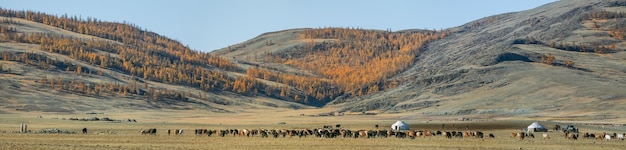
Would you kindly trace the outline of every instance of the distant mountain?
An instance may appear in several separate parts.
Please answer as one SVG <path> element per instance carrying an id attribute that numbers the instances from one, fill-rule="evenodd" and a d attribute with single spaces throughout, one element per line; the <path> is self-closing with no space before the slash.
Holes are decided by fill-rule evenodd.
<path id="1" fill-rule="evenodd" d="M 416 117 L 472 117 L 476 118 L 515 117 L 567 120 L 617 120 L 624 117 L 626 98 L 626 58 L 624 37 L 626 32 L 626 1 L 600 1 L 570 0 L 550 3 L 534 9 L 491 16 L 456 27 L 439 31 L 419 30 L 387 31 L 347 28 L 292 29 L 267 33 L 241 43 L 207 53 L 193 51 L 176 41 L 152 32 L 142 30 L 134 25 L 65 16 L 53 16 L 35 12 L 0 9 L 0 80 L 2 109 L 6 112 L 33 111 L 56 112 L 73 112 L 97 109 L 106 110 L 145 109 L 207 109 L 216 112 L 236 112 L 247 109 L 287 108 L 292 109 L 323 107 L 339 111 L 393 113 L 403 113 Z"/>

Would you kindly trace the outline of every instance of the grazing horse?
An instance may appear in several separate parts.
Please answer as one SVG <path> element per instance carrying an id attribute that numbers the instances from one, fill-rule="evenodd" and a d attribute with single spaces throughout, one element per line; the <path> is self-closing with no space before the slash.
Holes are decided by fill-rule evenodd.
<path id="1" fill-rule="evenodd" d="M 82 131 L 83 134 L 87 134 L 87 128 L 83 128 Z"/>

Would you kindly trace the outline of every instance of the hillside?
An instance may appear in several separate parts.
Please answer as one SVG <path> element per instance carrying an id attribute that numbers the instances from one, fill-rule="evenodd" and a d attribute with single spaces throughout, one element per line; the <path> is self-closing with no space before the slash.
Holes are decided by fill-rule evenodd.
<path id="1" fill-rule="evenodd" d="M 623 87 L 626 87 L 626 56 L 623 36 L 615 36 L 623 33 L 625 17 L 612 14 L 623 14 L 624 2 L 572 1 L 555 2 L 530 10 L 491 16 L 451 29 L 453 34 L 429 44 L 414 66 L 395 78 L 409 78 L 408 82 L 396 89 L 378 93 L 357 99 L 347 99 L 336 105 L 346 110 L 358 111 L 377 109 L 392 112 L 417 112 L 421 115 L 442 117 L 451 116 L 459 116 L 484 118 L 495 117 L 542 118 L 558 120 L 623 120 L 626 100 Z"/>
<path id="2" fill-rule="evenodd" d="M 246 73 L 223 58 L 191 50 L 178 42 L 148 31 L 144 31 L 133 25 L 101 21 L 90 18 L 81 20 L 75 17 L 49 15 L 42 13 L 0 9 L 0 79 L 2 112 L 58 112 L 65 113 L 137 110 L 205 110 L 209 112 L 231 112 L 253 108 L 305 108 L 309 106 L 291 102 L 259 97 L 240 96 L 246 93 L 240 85 L 251 84 L 247 78 L 232 77 L 231 73 Z"/>
<path id="3" fill-rule="evenodd" d="M 595 1 L 573 0 L 554 2 L 534 9 L 490 16 L 457 27 L 439 31 L 419 30 L 387 31 L 347 28 L 292 29 L 266 33 L 247 41 L 207 53 L 191 50 L 179 42 L 140 28 L 135 25 L 66 16 L 54 16 L 36 12 L 0 9 L 0 99 L 2 113 L 18 113 L 30 111 L 74 113 L 78 112 L 143 110 L 163 111 L 201 110 L 210 113 L 237 113 L 271 109 L 279 110 L 312 109 L 322 112 L 336 111 L 353 113 L 372 112 L 407 118 L 529 118 L 576 121 L 603 120 L 623 122 L 626 99 L 626 44 L 624 40 L 626 29 L 626 1 Z"/>
<path id="4" fill-rule="evenodd" d="M 373 91 L 364 91 L 365 95 L 356 94 L 352 91 L 346 91 L 324 107 L 351 112 L 377 111 L 383 113 L 400 113 L 409 118 L 416 117 L 455 118 L 459 117 L 488 118 L 492 117 L 537 118 L 560 120 L 619 120 L 624 117 L 623 112 L 626 99 L 623 90 L 625 86 L 626 60 L 624 39 L 623 14 L 625 6 L 623 1 L 559 1 L 529 10 L 486 17 L 457 27 L 438 32 L 443 38 L 429 42 L 413 51 L 414 61 L 406 68 L 386 78 L 384 82 L 397 84 Z M 266 53 L 294 57 L 302 63 L 310 65 L 320 64 L 313 59 L 300 59 L 309 55 L 320 55 L 316 53 L 311 53 L 304 48 L 306 44 L 322 45 L 345 40 L 331 37 L 317 38 L 308 41 L 302 38 L 304 32 L 312 30 L 333 30 L 333 27 L 322 29 L 296 29 L 267 33 L 245 42 L 211 52 L 238 62 L 288 73 L 297 72 L 301 74 L 323 76 L 323 72 L 310 69 L 307 66 L 288 62 L 266 61 L 276 59 L 264 57 Z M 435 31 L 421 31 L 407 30 L 395 32 L 397 34 L 426 33 Z M 329 70 L 342 68 L 330 65 L 326 66 Z M 332 51 L 329 47 L 321 51 Z M 366 32 L 359 29 L 345 29 Z M 372 84 L 365 84 L 366 89 Z M 321 55 L 331 57 L 338 55 Z"/>

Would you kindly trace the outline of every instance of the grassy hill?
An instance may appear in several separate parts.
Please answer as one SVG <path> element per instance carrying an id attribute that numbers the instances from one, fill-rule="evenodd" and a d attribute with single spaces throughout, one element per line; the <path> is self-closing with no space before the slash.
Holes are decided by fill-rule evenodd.
<path id="1" fill-rule="evenodd" d="M 626 99 L 623 89 L 626 85 L 626 42 L 624 44 L 626 1 L 593 1 L 573 0 L 553 2 L 534 9 L 491 16 L 441 31 L 407 30 L 397 32 L 349 28 L 294 29 L 266 33 L 247 41 L 207 53 L 191 50 L 176 41 L 149 31 L 145 31 L 134 25 L 65 16 L 52 16 L 41 13 L 7 10 L 0 10 L 0 82 L 3 112 L 39 111 L 44 112 L 68 112 L 146 110 L 200 110 L 237 113 L 268 109 L 284 110 L 301 109 L 315 109 L 321 112 L 335 111 L 359 113 L 364 112 L 377 112 L 405 118 L 456 118 L 460 117 L 483 118 L 534 118 L 548 120 L 567 120 L 574 121 L 605 120 L 623 122 Z"/>

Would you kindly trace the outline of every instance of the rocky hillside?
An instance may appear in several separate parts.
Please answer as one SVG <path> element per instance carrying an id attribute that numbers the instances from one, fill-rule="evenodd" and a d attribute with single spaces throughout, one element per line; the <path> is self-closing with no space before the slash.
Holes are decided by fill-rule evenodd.
<path id="1" fill-rule="evenodd" d="M 623 15 L 626 9 L 625 1 L 596 1 L 573 0 L 555 2 L 530 10 L 491 16 L 450 29 L 453 33 L 446 37 L 428 44 L 425 51 L 417 59 L 415 65 L 395 78 L 403 78 L 409 81 L 398 88 L 358 98 L 336 100 L 333 105 L 349 111 L 381 110 L 392 112 L 415 111 L 425 115 L 436 116 L 458 115 L 463 116 L 473 115 L 485 117 L 495 116 L 526 117 L 543 117 L 561 119 L 618 119 L 624 117 L 626 94 L 623 89 L 626 85 L 626 54 L 624 50 L 626 46 L 623 37 L 626 20 Z"/>

